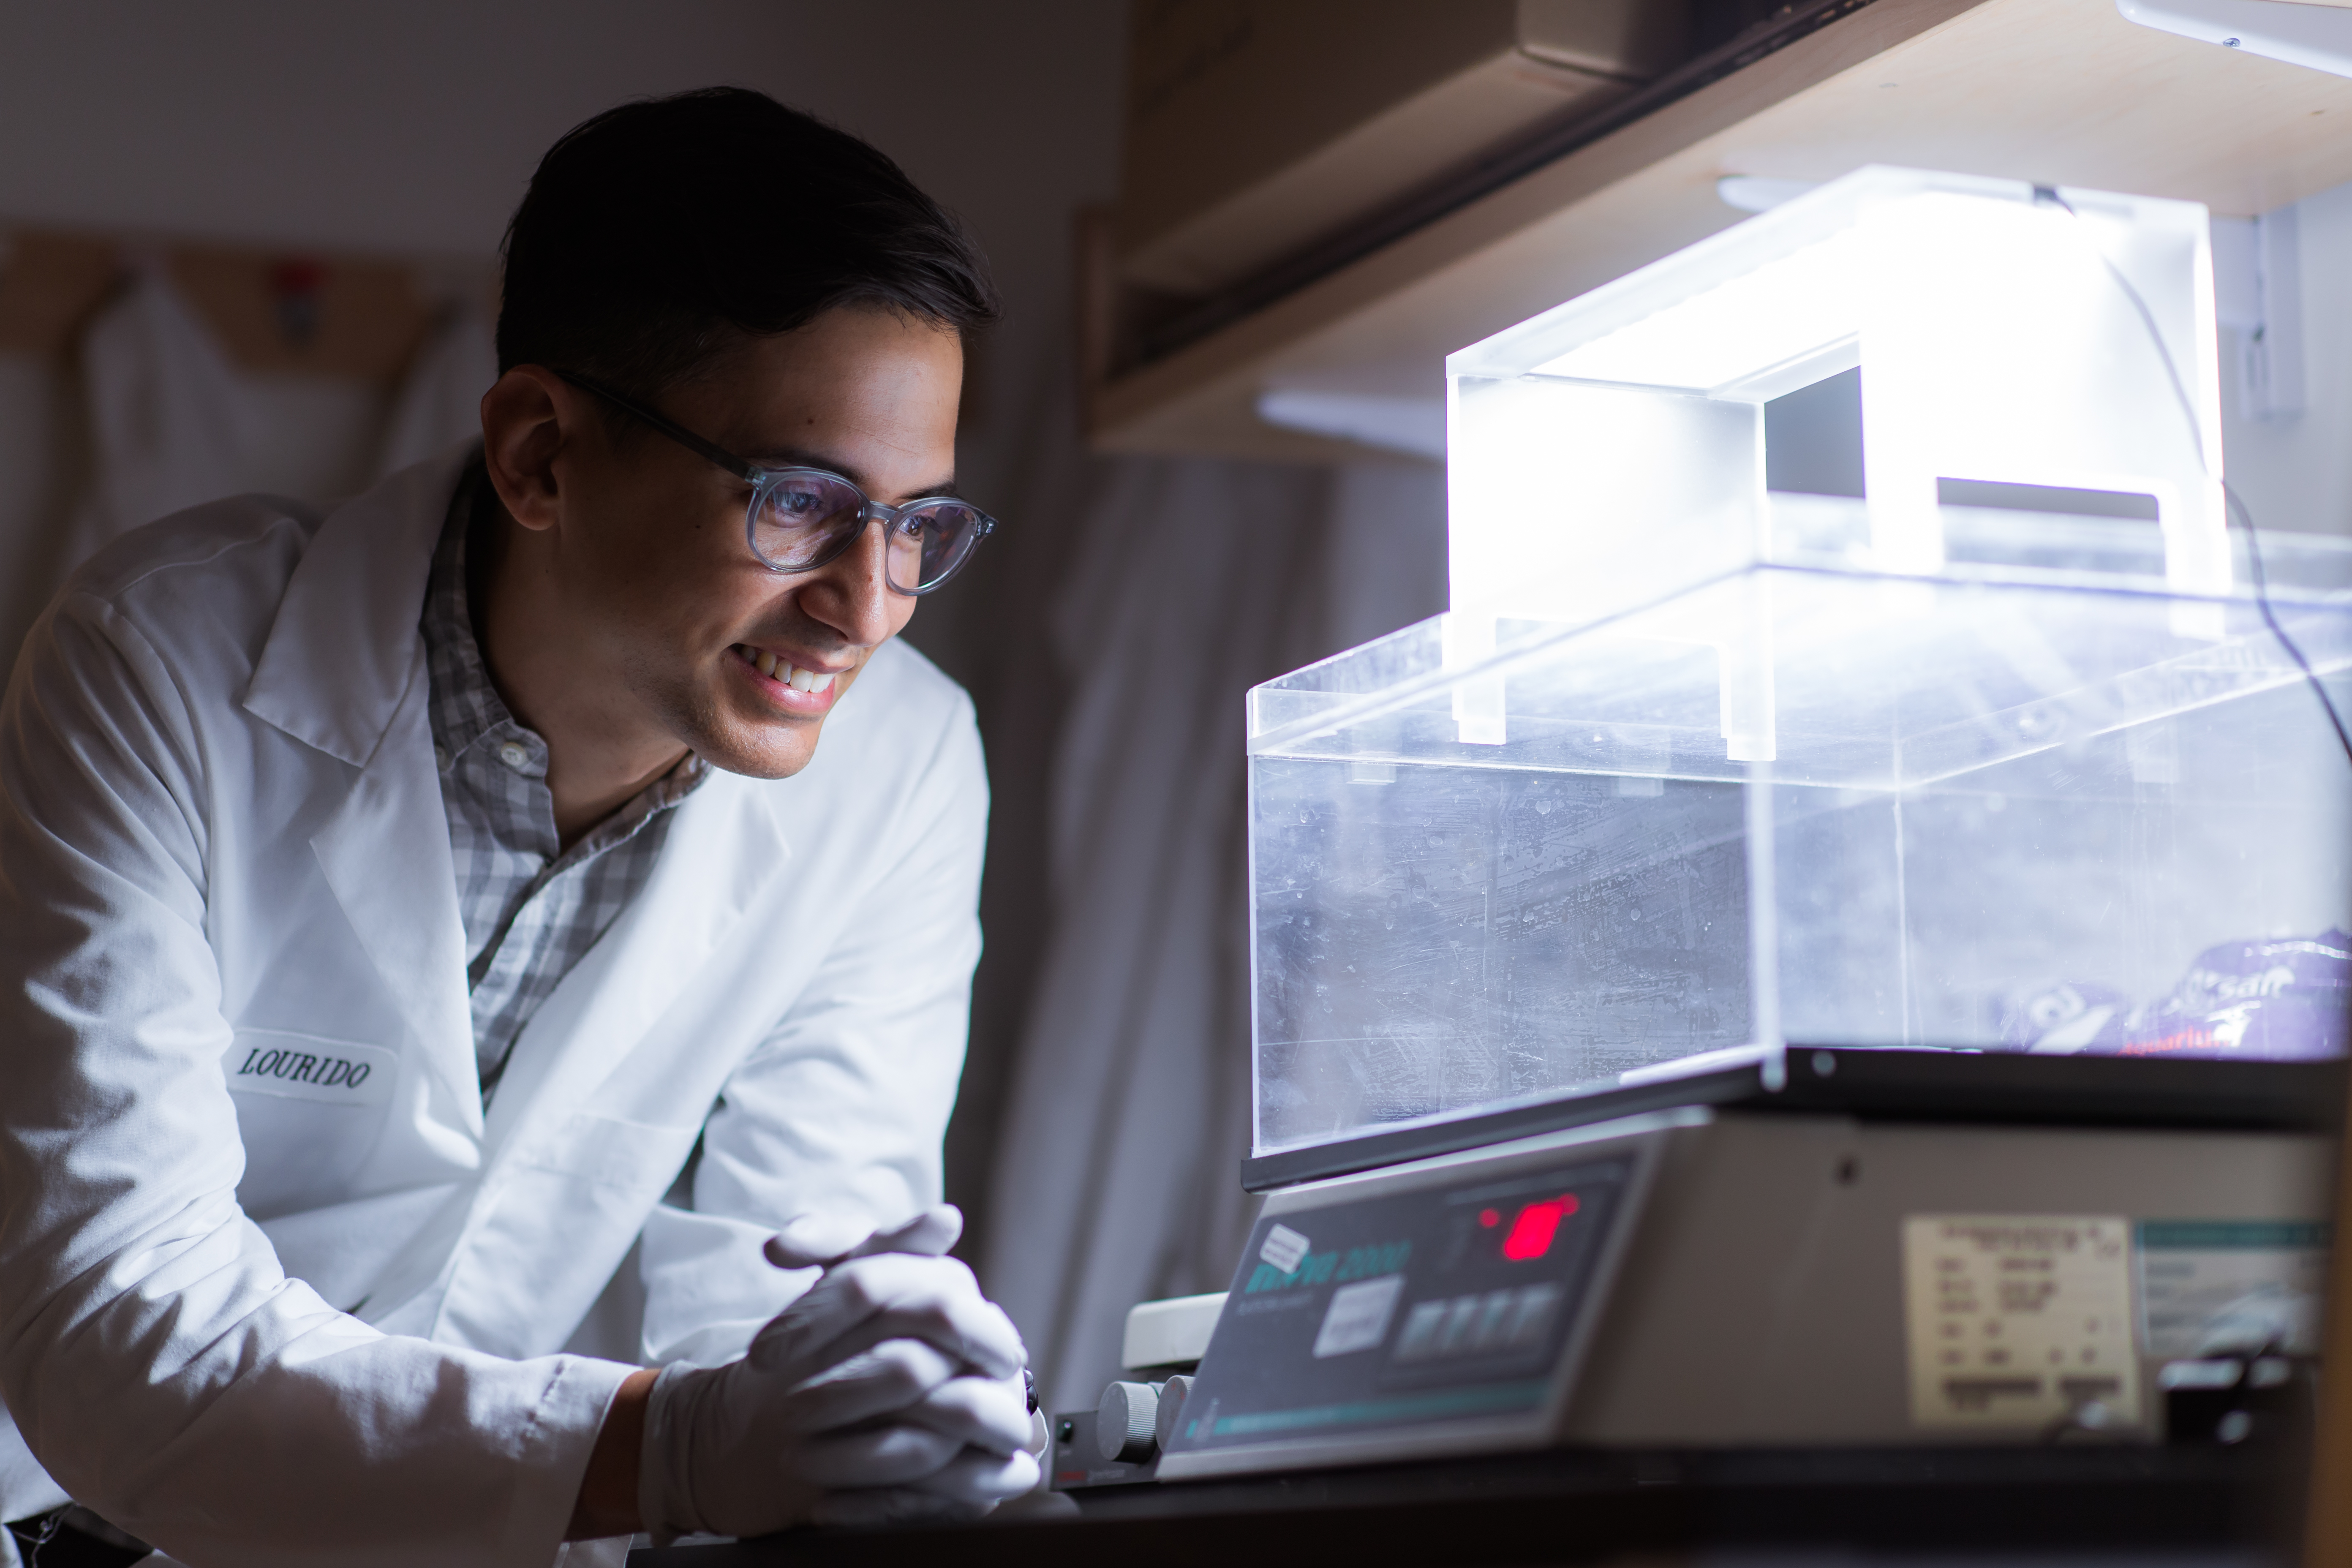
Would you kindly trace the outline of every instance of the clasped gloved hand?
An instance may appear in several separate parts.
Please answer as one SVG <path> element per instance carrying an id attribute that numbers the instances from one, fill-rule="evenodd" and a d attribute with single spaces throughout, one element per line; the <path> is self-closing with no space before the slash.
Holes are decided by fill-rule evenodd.
<path id="1" fill-rule="evenodd" d="M 833 1240 L 788 1233 L 769 1245 L 771 1259 L 789 1268 L 828 1262 L 820 1282 L 761 1329 L 744 1358 L 711 1370 L 672 1365 L 656 1380 L 648 1406 L 638 1481 L 641 1519 L 658 1538 L 694 1532 L 756 1536 L 800 1523 L 856 1523 L 922 1517 L 971 1517 L 1034 1486 L 1038 1475 L 1022 1375 L 1026 1354 L 1012 1321 L 983 1298 L 968 1268 L 952 1258 L 879 1248 L 894 1240 L 945 1249 L 960 1229 L 960 1216 L 936 1209 L 897 1231 L 848 1238 L 839 1254 L 811 1255 L 798 1243 Z"/>
<path id="2" fill-rule="evenodd" d="M 888 1253 L 945 1256 L 962 1234 L 963 1219 L 959 1208 L 944 1202 L 923 1211 L 898 1226 L 879 1230 L 862 1225 L 852 1217 L 829 1214 L 802 1215 L 786 1223 L 765 1245 L 764 1257 L 774 1265 L 787 1269 L 834 1265 L 856 1258 Z"/>

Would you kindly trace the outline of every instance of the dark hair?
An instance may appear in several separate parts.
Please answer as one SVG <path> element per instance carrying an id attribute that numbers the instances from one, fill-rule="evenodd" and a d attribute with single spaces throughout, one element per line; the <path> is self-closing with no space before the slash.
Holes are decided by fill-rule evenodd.
<path id="1" fill-rule="evenodd" d="M 863 141 L 753 90 L 720 87 L 625 104 L 593 117 L 566 133 L 544 156 L 505 234 L 503 295 L 496 338 L 499 369 L 541 363 L 647 395 L 682 380 L 743 339 L 789 331 L 837 305 L 868 302 L 970 335 L 995 321 L 1000 308 L 983 257 L 955 218 L 917 188 L 890 159 Z"/>

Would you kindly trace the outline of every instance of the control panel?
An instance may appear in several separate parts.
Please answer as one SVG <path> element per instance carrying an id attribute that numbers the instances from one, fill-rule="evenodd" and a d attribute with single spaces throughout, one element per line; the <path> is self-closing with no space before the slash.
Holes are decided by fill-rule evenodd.
<path id="1" fill-rule="evenodd" d="M 1162 1479 L 1298 1464 L 1531 1445 L 1545 1440 L 1642 1187 L 1649 1153 L 1638 1140 L 1613 1144 L 1444 1160 L 1286 1192 L 1271 1201 L 1252 1237 L 1202 1364 L 1171 1418 L 1156 1421 Z M 1135 1434 L 1134 1453 L 1149 1453 L 1148 1431 L 1124 1404 L 1097 1416 Z"/>

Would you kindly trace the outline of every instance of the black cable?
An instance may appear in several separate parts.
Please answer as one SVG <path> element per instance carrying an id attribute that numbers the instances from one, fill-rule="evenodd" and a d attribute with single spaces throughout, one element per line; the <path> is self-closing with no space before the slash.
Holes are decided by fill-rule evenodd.
<path id="1" fill-rule="evenodd" d="M 2278 621 L 2270 602 L 2256 530 L 2250 513 L 2235 492 L 2224 480 L 2221 487 L 2229 508 L 2243 525 L 2258 609 L 2271 632 L 2293 659 L 2320 701 L 2347 758 L 2352 758 L 2352 736 L 2326 687 L 2300 648 Z"/>
<path id="2" fill-rule="evenodd" d="M 2352 736 L 2329 692 L 2300 647 L 2280 623 L 2270 599 L 2256 526 L 2247 508 L 2225 479 L 2218 479 L 2229 513 L 2243 527 L 2256 605 L 2265 626 L 2292 659 L 2321 705 L 2348 760 L 2352 760 Z M 2158 354 L 2199 455 L 2200 466 L 2211 472 L 2205 459 L 2201 427 L 2191 398 L 2147 300 L 2120 268 L 2094 239 L 2091 247 L 2135 310 Z M 2035 185 L 2032 197 L 2037 205 L 2054 205 L 2080 222 L 2081 215 L 2053 186 Z"/>

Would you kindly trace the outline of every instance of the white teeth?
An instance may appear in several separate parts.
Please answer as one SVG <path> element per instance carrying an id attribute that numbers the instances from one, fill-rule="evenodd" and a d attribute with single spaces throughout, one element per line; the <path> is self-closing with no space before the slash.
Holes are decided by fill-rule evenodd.
<path id="1" fill-rule="evenodd" d="M 762 675 L 777 680 L 802 693 L 823 693 L 829 690 L 835 679 L 834 673 L 800 668 L 772 654 L 743 645 L 738 645 L 738 652 Z"/>

